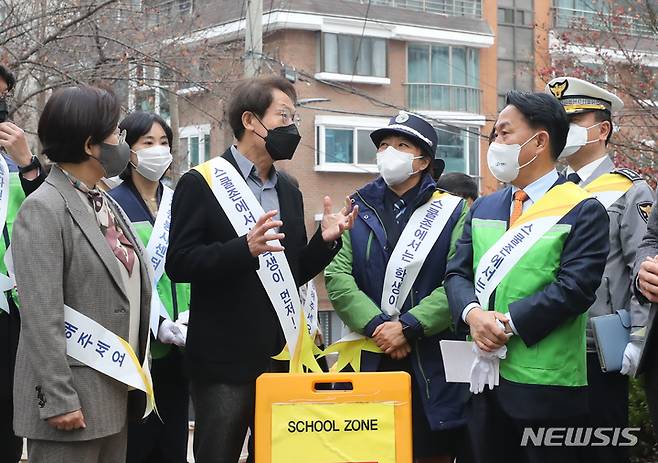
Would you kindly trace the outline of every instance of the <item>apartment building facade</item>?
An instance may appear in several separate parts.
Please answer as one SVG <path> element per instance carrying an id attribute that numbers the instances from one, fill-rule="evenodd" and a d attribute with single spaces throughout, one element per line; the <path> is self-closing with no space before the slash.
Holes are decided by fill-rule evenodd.
<path id="1" fill-rule="evenodd" d="M 263 52 L 260 62 L 260 74 L 281 74 L 294 82 L 299 96 L 302 140 L 293 160 L 281 162 L 277 166 L 298 179 L 304 196 L 307 230 L 312 233 L 321 217 L 323 196 L 329 195 L 337 205 L 357 188 L 376 177 L 375 150 L 368 133 L 386 124 L 389 117 L 404 109 L 422 114 L 436 126 L 439 143 L 437 155 L 446 162 L 446 171 L 460 171 L 477 178 L 483 195 L 500 187 L 486 167 L 487 137 L 508 89 L 541 90 L 544 85 L 540 71 L 557 59 L 556 39 L 577 19 L 587 15 L 592 2 L 579 0 L 298 0 L 263 1 Z M 191 48 L 199 44 L 225 50 L 223 58 L 203 65 L 225 71 L 226 83 L 224 91 L 213 95 L 194 83 L 178 88 L 178 130 L 184 170 L 223 153 L 233 140 L 224 112 L 233 85 L 241 78 L 246 28 L 245 1 L 176 0 L 167 3 L 187 14 L 197 14 L 201 22 L 199 29 L 186 35 L 180 43 Z M 340 322 L 331 310 L 321 277 L 315 280 L 319 288 L 321 319 L 328 342 L 335 341 L 340 335 Z M 133 89 L 131 106 L 169 113 L 167 98 L 145 87 Z"/>
<path id="2" fill-rule="evenodd" d="M 481 0 L 425 0 L 421 1 L 375 0 L 370 1 L 338 0 L 330 2 L 308 0 L 266 1 L 262 19 L 263 39 L 261 74 L 282 74 L 294 82 L 299 96 L 302 140 L 293 160 L 279 163 L 278 167 L 296 178 L 304 195 L 307 228 L 311 234 L 321 218 L 323 196 L 330 196 L 338 208 L 346 196 L 376 177 L 375 148 L 368 135 L 371 131 L 387 124 L 388 118 L 403 109 L 421 113 L 435 124 L 439 140 L 438 155 L 446 161 L 446 171 L 461 171 L 477 178 L 484 192 L 497 188 L 486 167 L 486 146 L 481 135 L 487 133 L 486 123 L 496 111 L 494 31 L 490 25 L 495 18 L 495 8 L 484 9 Z M 180 151 L 187 153 L 186 169 L 223 152 L 233 140 L 224 113 L 232 84 L 240 78 L 243 50 L 233 49 L 233 53 L 210 66 L 231 68 L 226 92 L 218 99 L 192 84 L 179 90 L 178 116 Z M 192 47 L 201 42 L 218 47 L 241 46 L 245 32 L 244 5 L 237 1 L 207 2 L 196 1 L 191 7 L 206 25 L 185 38 L 185 44 Z M 135 88 L 130 103 L 134 108 L 158 110 L 168 116 L 168 99 L 145 86 Z M 322 279 L 316 278 L 320 297 L 321 322 L 328 341 L 335 341 L 340 334 L 340 322 L 330 309 Z"/>

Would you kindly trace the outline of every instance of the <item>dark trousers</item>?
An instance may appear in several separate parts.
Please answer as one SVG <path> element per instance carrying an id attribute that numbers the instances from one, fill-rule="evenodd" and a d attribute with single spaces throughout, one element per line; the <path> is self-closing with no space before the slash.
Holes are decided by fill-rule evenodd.
<path id="1" fill-rule="evenodd" d="M 191 394 L 195 412 L 195 427 L 193 443 L 194 456 L 197 463 L 237 463 L 239 459 L 245 438 L 247 429 L 252 429 L 252 436 L 249 443 L 249 462 L 253 462 L 253 431 L 255 404 L 255 383 L 239 384 L 230 384 L 208 383 L 192 380 L 191 385 Z"/>
<path id="2" fill-rule="evenodd" d="M 468 461 L 463 451 L 466 431 L 464 426 L 447 430 L 439 431 L 432 430 L 425 411 L 418 387 L 411 364 L 411 355 L 401 360 L 395 360 L 387 355 L 382 355 L 379 361 L 378 371 L 403 371 L 411 375 L 412 419 L 412 439 L 414 459 L 426 459 L 449 455 L 453 458 L 459 453 L 463 462 Z"/>
<path id="3" fill-rule="evenodd" d="M 162 422 L 154 413 L 141 423 L 130 423 L 128 431 L 127 463 L 187 463 L 188 430 L 189 422 L 188 417 L 189 391 L 186 379 L 183 374 L 182 355 L 178 349 L 173 348 L 164 358 L 153 360 L 151 371 L 157 406 Z"/>
<path id="4" fill-rule="evenodd" d="M 649 355 L 645 361 L 644 373 L 645 391 L 653 426 L 657 439 L 658 437 L 658 356 L 653 353 L 646 353 L 643 355 Z"/>
<path id="5" fill-rule="evenodd" d="M 255 463 L 254 450 L 255 435 L 254 428 L 256 389 L 255 381 L 251 383 L 241 384 L 211 383 L 197 380 L 192 380 L 189 385 L 195 413 L 195 427 L 193 443 L 195 463 L 237 463 L 239 459 L 246 435 L 247 429 L 251 430 L 248 446 L 248 456 L 247 463 Z M 288 363 L 272 360 L 268 372 L 288 372 Z"/>
<path id="6" fill-rule="evenodd" d="M 467 406 L 468 429 L 473 452 L 474 461 L 478 463 L 582 463 L 586 462 L 579 453 L 577 448 L 564 446 L 534 446 L 530 440 L 526 446 L 521 446 L 524 429 L 528 428 L 551 427 L 566 427 L 582 425 L 582 420 L 577 419 L 529 420 L 518 420 L 507 415 L 501 407 L 494 391 L 486 389 L 483 393 L 472 396 Z"/>
<path id="7" fill-rule="evenodd" d="M 0 461 L 10 463 L 16 463 L 20 461 L 22 450 L 23 442 L 21 438 L 14 435 L 13 428 L 13 403 L 11 399 L 0 399 Z"/>
<path id="8" fill-rule="evenodd" d="M 606 373 L 602 372 L 597 353 L 587 353 L 588 369 L 588 394 L 590 410 L 587 419 L 587 425 L 592 427 L 623 428 L 628 427 L 629 385 L 628 377 L 617 372 Z M 622 446 L 589 446 L 585 448 L 588 461 L 600 463 L 627 463 L 629 459 L 628 447 Z"/>
<path id="9" fill-rule="evenodd" d="M 20 461 L 23 442 L 21 438 L 16 436 L 13 431 L 13 378 L 16 352 L 20 328 L 20 320 L 18 309 L 10 298 L 9 304 L 10 314 L 0 310 L 0 462 L 14 463 Z M 0 294 L 0 297 L 5 297 L 5 294 Z"/>

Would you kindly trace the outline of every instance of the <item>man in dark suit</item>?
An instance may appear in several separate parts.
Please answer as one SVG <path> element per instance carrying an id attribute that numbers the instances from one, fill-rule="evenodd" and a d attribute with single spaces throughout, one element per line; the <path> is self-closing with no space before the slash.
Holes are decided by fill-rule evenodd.
<path id="1" fill-rule="evenodd" d="M 228 112 L 230 125 L 238 142 L 222 155 L 245 181 L 265 212 L 247 234 L 239 236 L 203 176 L 196 170 L 185 173 L 174 192 L 166 270 L 173 282 L 191 282 L 191 300 L 186 351 L 187 370 L 191 379 L 191 393 L 196 413 L 194 444 L 195 461 L 202 463 L 234 463 L 238 460 L 247 429 L 253 430 L 255 399 L 255 380 L 261 373 L 275 369 L 271 357 L 282 351 L 284 340 L 275 309 L 255 271 L 259 268 L 258 256 L 267 252 L 284 251 L 297 286 L 304 284 L 321 271 L 339 250 L 341 232 L 351 228 L 356 211 L 348 202 L 340 213 L 332 214 L 331 198 L 324 198 L 324 215 L 321 225 L 307 244 L 302 195 L 286 176 L 277 174 L 273 161 L 292 158 L 300 139 L 296 126 L 299 121 L 295 111 L 296 91 L 286 79 L 273 77 L 243 82 L 234 91 Z M 254 458 L 250 439 L 250 462 Z M 279 239 L 281 247 L 271 242 Z"/>
<path id="2" fill-rule="evenodd" d="M 3 258 L 10 241 L 11 229 L 18 210 L 25 197 L 37 189 L 43 182 L 46 176 L 37 159 L 30 151 L 24 131 L 13 123 L 4 119 L 9 114 L 2 114 L 3 109 L 11 109 L 6 106 L 6 97 L 12 90 L 15 84 L 15 76 L 5 67 L 0 64 L 0 153 L 7 161 L 10 173 L 9 190 L 9 202 L 6 222 L 3 228 L 0 240 L 0 272 L 6 273 Z M 0 297 L 6 297 L 9 308 L 9 314 L 0 309 L 0 461 L 10 463 L 19 462 L 22 452 L 22 439 L 13 433 L 13 402 L 12 395 L 14 366 L 20 328 L 20 319 L 17 305 L 13 292 L 8 291 Z"/>
<path id="3" fill-rule="evenodd" d="M 647 232 L 637 252 L 634 271 L 635 279 L 635 294 L 641 303 L 652 303 L 646 327 L 645 339 L 640 358 L 637 375 L 644 375 L 646 394 L 654 429 L 658 434 L 658 358 L 657 347 L 658 327 L 654 326 L 656 322 L 656 313 L 658 307 L 658 211 L 654 202 L 652 209 L 644 210 L 648 217 Z"/>
<path id="4" fill-rule="evenodd" d="M 480 462 L 574 462 L 579 460 L 574 447 L 545 446 L 523 438 L 529 428 L 538 433 L 541 427 L 576 427 L 587 410 L 586 391 L 587 377 L 585 339 L 586 311 L 595 298 L 608 253 L 608 216 L 602 205 L 559 175 L 554 164 L 565 143 L 568 129 L 567 114 L 557 101 L 547 94 L 511 92 L 507 94 L 507 105 L 501 112 L 496 122 L 488 155 L 489 168 L 498 179 L 511 185 L 495 193 L 478 199 L 471 208 L 455 256 L 448 266 L 445 286 L 457 330 L 469 330 L 482 358 L 489 353 L 497 354 L 506 349 L 507 357 L 500 361 L 500 386 L 470 397 L 468 423 L 476 460 Z M 547 198 L 557 202 L 562 199 L 549 194 L 554 188 L 574 197 L 569 209 L 524 253 L 506 272 L 487 301 L 479 302 L 474 281 L 481 283 L 474 272 L 483 257 L 516 221 L 528 220 L 523 214 L 534 205 L 551 206 Z M 507 263 L 514 259 L 514 252 L 503 252 Z M 506 266 L 499 263 L 494 271 L 499 271 Z M 542 226 L 534 222 L 534 229 Z"/>

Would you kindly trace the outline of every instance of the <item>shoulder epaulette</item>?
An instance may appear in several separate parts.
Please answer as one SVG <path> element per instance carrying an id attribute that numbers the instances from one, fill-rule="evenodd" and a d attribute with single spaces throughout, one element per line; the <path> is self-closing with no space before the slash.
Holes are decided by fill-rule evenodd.
<path id="1" fill-rule="evenodd" d="M 630 169 L 625 168 L 621 168 L 619 169 L 615 169 L 615 170 L 611 172 L 614 173 L 622 175 L 634 182 L 640 181 L 644 180 L 642 176 L 636 172 Z"/>

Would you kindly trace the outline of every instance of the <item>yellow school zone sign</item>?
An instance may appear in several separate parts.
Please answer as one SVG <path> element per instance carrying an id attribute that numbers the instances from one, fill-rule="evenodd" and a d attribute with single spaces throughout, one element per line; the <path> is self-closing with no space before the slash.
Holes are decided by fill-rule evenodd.
<path id="1" fill-rule="evenodd" d="M 255 437 L 255 463 L 412 463 L 411 396 L 411 378 L 407 372 L 337 373 L 297 374 L 266 373 L 257 378 L 256 391 Z"/>
<path id="2" fill-rule="evenodd" d="M 272 404 L 272 463 L 395 463 L 395 417 L 394 402 L 386 403 L 345 403 L 323 404 Z"/>

